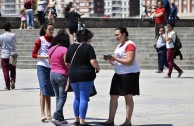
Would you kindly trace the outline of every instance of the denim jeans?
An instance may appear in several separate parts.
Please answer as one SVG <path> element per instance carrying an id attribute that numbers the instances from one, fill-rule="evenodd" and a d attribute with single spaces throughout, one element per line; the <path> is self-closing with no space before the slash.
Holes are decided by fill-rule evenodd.
<path id="1" fill-rule="evenodd" d="M 163 48 L 158 48 L 158 70 L 163 71 L 164 67 L 164 64 L 168 69 L 168 66 L 166 54 L 166 47 L 161 47 Z"/>
<path id="2" fill-rule="evenodd" d="M 33 10 L 31 9 L 27 9 L 26 11 L 27 23 L 28 28 L 29 27 L 33 27 L 34 21 L 34 17 Z"/>
<path id="3" fill-rule="evenodd" d="M 67 82 L 67 78 L 64 74 L 54 73 L 51 72 L 50 76 L 51 82 L 52 85 L 56 96 L 56 110 L 53 116 L 53 118 L 57 120 L 62 121 L 64 120 L 63 111 L 63 107 L 66 101 L 67 96 L 67 92 L 65 92 L 65 87 Z"/>

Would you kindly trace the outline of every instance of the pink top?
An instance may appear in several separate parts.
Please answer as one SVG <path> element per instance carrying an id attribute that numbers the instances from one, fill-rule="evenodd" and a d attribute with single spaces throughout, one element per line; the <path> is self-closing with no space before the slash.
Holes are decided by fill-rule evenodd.
<path id="1" fill-rule="evenodd" d="M 51 68 L 51 72 L 56 73 L 65 74 L 63 75 L 68 75 L 68 69 L 66 65 L 65 64 L 65 59 L 63 58 L 65 54 L 66 56 L 67 51 L 67 48 L 62 46 L 58 46 L 56 49 L 56 46 L 54 46 L 50 48 L 48 54 L 48 55 L 50 59 Z M 53 51 L 54 49 L 54 53 Z M 52 55 L 50 54 L 52 53 Z M 51 58 L 50 56 L 51 55 Z"/>
<path id="2" fill-rule="evenodd" d="M 21 21 L 26 21 L 26 14 L 24 13 L 20 15 L 21 17 Z"/>

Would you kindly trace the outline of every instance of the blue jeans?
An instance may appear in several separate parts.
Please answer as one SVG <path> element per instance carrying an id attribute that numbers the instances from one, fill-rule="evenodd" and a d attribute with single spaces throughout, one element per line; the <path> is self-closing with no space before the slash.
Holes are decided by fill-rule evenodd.
<path id="1" fill-rule="evenodd" d="M 53 118 L 57 120 L 62 121 L 64 120 L 63 111 L 63 107 L 66 101 L 67 96 L 67 92 L 65 92 L 65 87 L 67 82 L 67 78 L 64 74 L 54 73 L 51 72 L 50 77 L 51 83 L 53 87 L 56 97 L 56 110 L 53 116 Z"/>
<path id="2" fill-rule="evenodd" d="M 164 67 L 164 64 L 168 69 L 168 66 L 166 54 L 166 47 L 161 47 L 163 48 L 159 48 L 158 51 L 158 70 L 163 71 Z"/>
<path id="3" fill-rule="evenodd" d="M 88 105 L 89 96 L 93 86 L 94 82 L 95 81 L 89 81 L 87 82 L 81 82 L 71 83 L 71 85 L 75 95 L 74 104 L 73 102 L 74 115 L 80 117 L 81 119 L 85 119 L 87 111 Z"/>
<path id="4" fill-rule="evenodd" d="M 34 17 L 33 10 L 31 9 L 27 9 L 26 11 L 27 23 L 28 28 L 29 26 L 33 27 L 34 21 Z"/>

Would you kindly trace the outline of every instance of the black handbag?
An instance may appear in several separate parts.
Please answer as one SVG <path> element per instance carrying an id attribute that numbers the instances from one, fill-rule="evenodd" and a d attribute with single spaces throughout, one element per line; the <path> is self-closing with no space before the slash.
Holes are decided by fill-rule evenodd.
<path id="1" fill-rule="evenodd" d="M 95 96 L 97 93 L 95 86 L 94 84 L 90 93 L 90 96 L 89 97 Z"/>

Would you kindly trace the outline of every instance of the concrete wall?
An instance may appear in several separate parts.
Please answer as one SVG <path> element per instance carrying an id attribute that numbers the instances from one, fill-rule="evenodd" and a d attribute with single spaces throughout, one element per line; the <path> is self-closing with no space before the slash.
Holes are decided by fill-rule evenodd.
<path id="1" fill-rule="evenodd" d="M 91 28 L 114 28 L 120 26 L 133 27 L 137 27 L 138 25 L 139 18 L 85 18 L 81 19 L 86 25 L 86 27 Z M 18 17 L 0 17 L 0 29 L 3 29 L 3 24 L 6 22 L 10 22 L 12 26 L 12 29 L 18 29 L 20 26 L 20 18 Z M 178 27 L 194 27 L 194 19 L 182 19 L 175 25 Z M 57 18 L 55 27 L 58 28 L 66 27 L 68 26 L 68 22 L 63 18 Z M 144 24 L 144 27 L 150 27 L 149 21 L 147 19 Z"/>

